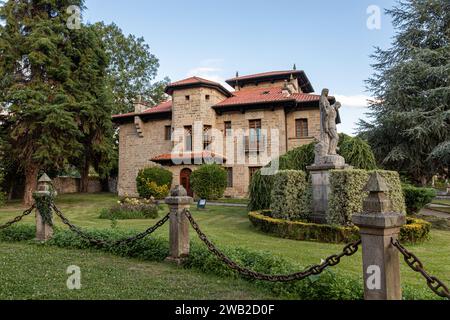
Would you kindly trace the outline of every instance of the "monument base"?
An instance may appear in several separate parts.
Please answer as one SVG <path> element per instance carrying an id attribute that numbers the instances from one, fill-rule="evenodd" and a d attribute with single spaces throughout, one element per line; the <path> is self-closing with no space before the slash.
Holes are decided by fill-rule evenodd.
<path id="1" fill-rule="evenodd" d="M 311 222 L 321 224 L 327 224 L 327 217 L 329 198 L 331 192 L 330 179 L 330 170 L 338 170 L 351 169 L 352 167 L 346 164 L 344 158 L 337 156 L 326 156 L 322 164 L 317 164 L 307 167 L 307 169 L 311 175 L 313 202 L 312 206 L 314 211 L 310 217 Z"/>

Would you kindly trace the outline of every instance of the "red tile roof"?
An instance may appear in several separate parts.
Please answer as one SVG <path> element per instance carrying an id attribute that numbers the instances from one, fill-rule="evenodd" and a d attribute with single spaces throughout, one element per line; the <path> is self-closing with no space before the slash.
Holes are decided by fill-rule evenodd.
<path id="1" fill-rule="evenodd" d="M 168 101 L 162 103 L 158 105 L 145 110 L 141 113 L 133 113 L 135 112 L 125 114 L 115 115 L 114 114 L 113 119 L 118 119 L 142 115 L 155 114 L 169 112 L 173 111 L 172 110 L 172 100 L 168 100 Z"/>
<path id="2" fill-rule="evenodd" d="M 262 78 L 274 76 L 279 76 L 304 73 L 302 72 L 304 71 L 293 70 L 290 70 L 286 71 L 277 71 L 267 72 L 237 77 L 227 80 L 227 84 L 229 82 L 236 82 L 236 81 L 252 79 Z"/>
<path id="3" fill-rule="evenodd" d="M 308 102 L 320 102 L 320 96 L 318 95 L 301 93 L 295 93 L 291 95 L 283 94 L 282 91 L 282 87 L 276 87 L 264 88 L 258 87 L 234 92 L 233 96 L 221 102 L 213 107 L 217 108 L 240 105 L 262 104 L 274 102 L 295 102 L 299 103 Z M 333 99 L 332 97 L 329 99 Z"/>
<path id="4" fill-rule="evenodd" d="M 201 158 L 201 159 L 216 158 L 220 159 L 225 160 L 224 156 L 209 152 L 205 151 L 203 152 L 188 152 L 179 154 L 175 153 L 169 153 L 160 155 L 150 159 L 150 161 L 155 162 L 162 162 L 176 160 L 198 159 Z"/>
<path id="5" fill-rule="evenodd" d="M 179 88 L 195 86 L 206 86 L 213 87 L 217 89 L 227 96 L 230 96 L 231 94 L 227 89 L 220 84 L 219 83 L 202 78 L 195 76 L 186 79 L 171 83 L 166 87 L 165 92 L 168 94 L 172 94 L 174 89 Z"/>

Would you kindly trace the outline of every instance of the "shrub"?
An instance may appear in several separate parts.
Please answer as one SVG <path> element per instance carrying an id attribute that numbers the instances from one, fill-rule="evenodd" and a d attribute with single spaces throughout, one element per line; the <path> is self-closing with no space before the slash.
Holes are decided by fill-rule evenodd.
<path id="1" fill-rule="evenodd" d="M 201 166 L 195 171 L 191 175 L 191 185 L 192 189 L 197 197 L 204 199 L 211 200 L 216 200 L 222 198 L 224 193 L 227 186 L 227 174 L 224 168 L 217 164 L 206 164 Z"/>
<path id="2" fill-rule="evenodd" d="M 261 175 L 260 170 L 254 174 L 249 187 L 249 202 L 248 209 L 251 211 L 268 209 L 271 205 L 271 195 L 273 183 L 273 176 L 267 175 Z M 279 170 L 297 170 L 306 171 L 306 167 L 314 163 L 314 150 L 315 142 L 292 150 L 279 158 Z M 271 167 L 271 163 L 266 167 Z"/>
<path id="3" fill-rule="evenodd" d="M 322 225 L 300 221 L 290 221 L 282 219 L 277 219 L 273 217 L 271 212 L 266 211 L 260 212 L 249 212 L 249 219 L 254 227 L 265 233 L 273 234 L 281 238 L 303 241 L 306 240 L 330 243 L 347 243 L 358 240 L 360 236 L 358 227 L 352 226 Z M 430 238 L 431 224 L 423 220 L 407 218 L 407 224 L 401 228 L 400 241 L 415 244 L 424 242 Z"/>
<path id="4" fill-rule="evenodd" d="M 307 188 L 306 177 L 305 173 L 303 171 L 291 170 L 283 170 L 285 171 L 280 171 L 274 176 L 273 181 L 274 179 L 271 195 L 271 207 L 274 217 L 283 219 L 292 220 L 303 218 L 300 213 L 304 212 L 303 208 L 304 204 L 303 202 L 304 194 Z"/>
<path id="5" fill-rule="evenodd" d="M 324 242 L 329 243 L 347 243 L 359 239 L 358 227 L 345 227 L 329 225 L 322 225 L 299 221 L 291 221 L 269 217 L 267 213 L 249 212 L 249 218 L 253 226 L 259 230 L 266 233 L 277 235 L 278 237 L 302 241 L 307 240 Z"/>
<path id="6" fill-rule="evenodd" d="M 118 204 L 109 209 L 102 209 L 99 217 L 100 219 L 117 220 L 145 219 L 156 219 L 158 216 L 158 211 L 159 209 L 157 205 L 151 204 L 149 205 L 143 204 L 135 206 L 127 205 L 120 205 Z"/>
<path id="7" fill-rule="evenodd" d="M 407 214 L 416 214 L 420 212 L 427 204 L 431 203 L 436 196 L 437 195 L 435 190 L 430 188 L 420 188 L 410 185 L 403 185 L 403 193 L 405 198 L 407 210 Z"/>
<path id="8" fill-rule="evenodd" d="M 136 179 L 137 190 L 140 197 L 148 199 L 152 197 L 158 199 L 162 199 L 168 196 L 172 182 L 173 176 L 171 172 L 161 167 L 151 167 L 140 170 Z"/>
<path id="9" fill-rule="evenodd" d="M 368 192 L 365 192 L 364 189 L 368 182 L 370 175 L 377 171 L 386 181 L 389 191 L 387 195 L 392 203 L 392 211 L 402 213 L 406 213 L 405 202 L 402 192 L 400 178 L 398 172 L 377 170 L 378 171 L 354 170 L 332 170 L 330 176 L 331 193 L 329 203 L 329 210 L 327 214 L 327 220 L 329 224 L 346 225 L 352 225 L 351 216 L 356 213 L 361 213 L 363 210 L 363 202 L 368 196 Z"/>
<path id="10" fill-rule="evenodd" d="M 346 159 L 346 163 L 352 166 L 356 169 L 374 170 L 377 169 L 377 166 L 374 154 L 369 144 L 365 141 L 358 137 L 355 138 L 347 136 L 348 137 L 344 138 L 340 144 L 339 154 Z"/>

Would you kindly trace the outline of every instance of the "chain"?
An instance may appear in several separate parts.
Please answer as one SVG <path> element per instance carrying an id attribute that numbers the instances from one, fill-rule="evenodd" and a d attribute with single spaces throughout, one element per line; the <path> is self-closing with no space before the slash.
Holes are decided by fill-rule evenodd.
<path id="1" fill-rule="evenodd" d="M 0 230 L 5 229 L 16 223 L 20 222 L 23 218 L 31 214 L 35 208 L 35 205 L 33 205 L 33 206 L 23 212 L 23 213 L 12 220 L 2 225 L 0 225 Z"/>
<path id="2" fill-rule="evenodd" d="M 349 257 L 354 255 L 358 250 L 358 248 L 362 241 L 360 241 L 347 245 L 340 254 L 330 256 L 321 264 L 312 266 L 302 272 L 286 275 L 271 275 L 259 273 L 249 269 L 240 266 L 215 247 L 215 246 L 201 230 L 198 224 L 197 224 L 189 210 L 185 210 L 184 213 L 201 240 L 204 242 L 210 252 L 211 252 L 230 268 L 244 276 L 260 280 L 272 282 L 288 282 L 302 280 L 308 277 L 321 274 L 327 267 L 333 267 L 340 263 L 341 259 L 346 256 Z"/>
<path id="3" fill-rule="evenodd" d="M 426 279 L 428 287 L 436 294 L 441 297 L 450 299 L 450 292 L 448 288 L 442 281 L 426 272 L 424 268 L 423 264 L 417 256 L 409 251 L 402 245 L 398 239 L 391 238 L 392 245 L 397 248 L 404 257 L 405 261 L 411 269 L 420 274 Z"/>
<path id="4" fill-rule="evenodd" d="M 169 220 L 170 214 L 168 214 L 165 216 L 153 226 L 143 232 L 132 237 L 112 242 L 110 242 L 103 240 L 97 239 L 84 232 L 78 227 L 71 223 L 57 207 L 52 203 L 52 208 L 57 216 L 61 219 L 63 223 L 69 227 L 69 229 L 75 233 L 82 238 L 87 240 L 91 243 L 98 246 L 102 246 L 111 245 L 115 246 L 125 244 L 129 244 L 137 241 L 146 237 L 154 232 L 163 225 Z"/>

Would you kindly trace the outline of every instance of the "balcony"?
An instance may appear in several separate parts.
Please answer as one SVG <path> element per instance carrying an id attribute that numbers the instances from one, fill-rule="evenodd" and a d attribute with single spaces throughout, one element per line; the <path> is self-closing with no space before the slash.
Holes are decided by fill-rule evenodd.
<path id="1" fill-rule="evenodd" d="M 244 139 L 245 152 L 248 153 L 257 153 L 264 152 L 267 144 L 265 139 L 261 136 L 245 136 Z"/>

